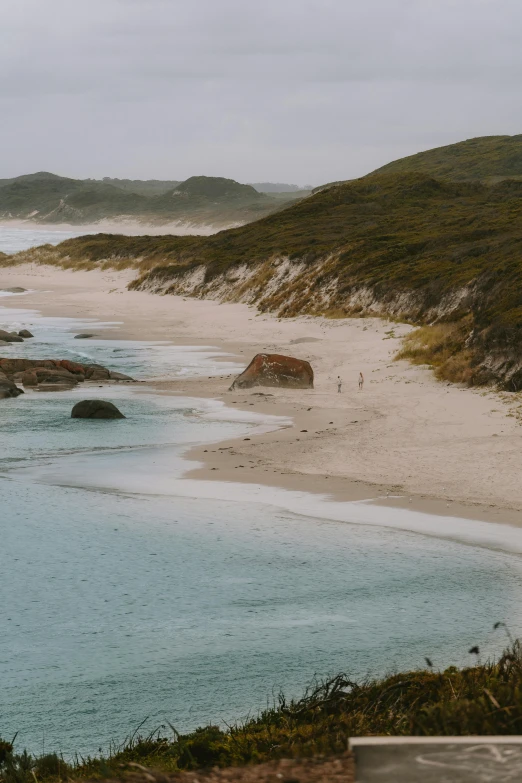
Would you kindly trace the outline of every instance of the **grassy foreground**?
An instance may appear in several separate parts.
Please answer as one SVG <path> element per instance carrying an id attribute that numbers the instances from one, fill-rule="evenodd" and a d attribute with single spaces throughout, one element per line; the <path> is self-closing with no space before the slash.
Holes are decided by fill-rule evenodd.
<path id="1" fill-rule="evenodd" d="M 144 738 L 137 732 L 107 758 L 79 759 L 71 766 L 54 754 L 34 759 L 25 753 L 17 754 L 12 743 L 0 740 L 0 779 L 6 783 L 36 783 L 40 780 L 119 777 L 127 764 L 136 764 L 172 773 L 183 770 L 257 763 L 284 757 L 305 757 L 345 752 L 349 737 L 367 735 L 504 735 L 522 734 L 522 650 L 519 642 L 514 642 L 497 661 L 461 669 L 451 667 L 442 672 L 435 672 L 427 659 L 429 670 L 400 673 L 380 680 L 354 683 L 342 675 L 311 688 L 300 700 L 287 702 L 281 694 L 277 705 L 245 723 L 223 730 L 215 726 L 209 726 L 181 736 L 173 726 L 163 727 Z M 478 648 L 472 648 L 469 653 L 478 655 Z"/>

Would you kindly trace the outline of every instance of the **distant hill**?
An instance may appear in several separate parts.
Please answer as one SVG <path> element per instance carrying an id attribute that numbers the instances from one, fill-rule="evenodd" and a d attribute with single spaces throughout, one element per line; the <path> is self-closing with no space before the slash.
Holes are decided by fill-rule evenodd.
<path id="1" fill-rule="evenodd" d="M 104 177 L 101 182 L 113 185 L 123 190 L 140 195 L 149 196 L 161 195 L 166 192 L 176 187 L 181 182 L 178 180 L 137 180 L 123 179 Z"/>
<path id="2" fill-rule="evenodd" d="M 394 173 L 419 172 L 435 177 L 457 181 L 476 180 L 490 180 L 497 181 L 504 178 L 522 178 L 522 134 L 513 136 L 497 136 L 479 137 L 418 153 L 387 164 L 372 173 Z"/>
<path id="3" fill-rule="evenodd" d="M 310 190 L 312 186 L 302 188 L 295 184 L 276 183 L 266 182 L 262 182 L 260 183 L 248 183 L 258 191 L 265 193 L 287 193 L 296 192 L 304 190 Z"/>
<path id="4" fill-rule="evenodd" d="M 78 180 L 62 177 L 46 171 L 0 181 L 0 219 L 16 218 L 44 223 L 67 223 L 79 225 L 105 220 L 128 218 L 146 223 L 164 224 L 174 220 L 196 226 L 202 224 L 218 228 L 245 223 L 285 206 L 285 200 L 259 193 L 255 188 L 226 178 L 198 176 L 190 178 L 184 182 L 151 180 L 145 181 L 108 179 L 98 180 Z M 289 194 L 289 200 L 294 198 L 294 194 Z"/>
<path id="5" fill-rule="evenodd" d="M 250 185 L 241 184 L 231 179 L 216 177 L 194 176 L 180 183 L 171 191 L 170 195 L 188 198 L 211 199 L 244 200 L 259 201 L 263 200 L 263 195 Z"/>
<path id="6" fill-rule="evenodd" d="M 145 208 L 147 201 L 144 197 L 124 192 L 120 189 L 108 184 L 69 179 L 45 172 L 15 178 L 0 186 L 0 218 L 20 218 L 56 222 L 82 223 L 120 215 L 135 215 Z"/>
<path id="7" fill-rule="evenodd" d="M 255 222 L 207 237 L 129 237 L 101 235 L 69 240 L 41 256 L 38 250 L 20 256 L 20 261 L 41 258 L 54 263 L 106 264 L 143 266 L 143 274 L 133 285 L 154 291 L 240 299 L 285 316 L 325 314 L 334 317 L 361 314 L 386 315 L 419 323 L 442 322 L 435 353 L 428 361 L 439 364 L 441 377 L 475 384 L 495 380 L 511 391 L 522 388 L 522 182 L 509 180 L 493 185 L 471 182 L 456 183 L 417 173 L 379 173 L 330 188 Z M 198 266 L 205 274 L 193 275 Z"/>

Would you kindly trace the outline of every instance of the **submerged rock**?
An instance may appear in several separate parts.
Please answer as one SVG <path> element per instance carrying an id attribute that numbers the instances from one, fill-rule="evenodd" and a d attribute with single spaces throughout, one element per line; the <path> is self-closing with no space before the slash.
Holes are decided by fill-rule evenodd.
<path id="1" fill-rule="evenodd" d="M 74 339 L 87 339 L 91 338 L 95 336 L 94 334 L 83 333 L 81 334 L 75 335 Z"/>
<path id="2" fill-rule="evenodd" d="M 20 287 L 15 286 L 13 287 L 6 288 L 0 289 L 4 292 L 11 293 L 23 293 L 27 291 L 27 289 Z"/>
<path id="3" fill-rule="evenodd" d="M 84 400 L 76 404 L 72 409 L 71 416 L 73 418 L 106 419 L 121 419 L 126 418 L 113 403 L 102 400 L 95 399 L 93 400 Z"/>
<path id="4" fill-rule="evenodd" d="M 314 374 L 311 366 L 308 361 L 276 354 L 257 354 L 250 363 L 243 373 L 238 376 L 231 385 L 230 390 L 237 388 L 250 388 L 256 386 L 262 386 L 286 388 L 313 388 Z"/>

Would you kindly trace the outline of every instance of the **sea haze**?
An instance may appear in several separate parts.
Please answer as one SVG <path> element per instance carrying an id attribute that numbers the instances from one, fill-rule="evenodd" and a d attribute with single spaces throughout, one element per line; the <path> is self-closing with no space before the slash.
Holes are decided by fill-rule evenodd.
<path id="1" fill-rule="evenodd" d="M 18 734 L 17 745 L 36 751 L 89 754 L 121 740 L 146 718 L 147 731 L 168 720 L 181 732 L 204 724 L 235 721 L 264 708 L 281 688 L 290 696 L 299 695 L 314 676 L 328 676 L 344 671 L 354 678 L 423 666 L 428 655 L 437 667 L 472 662 L 467 649 L 479 643 L 485 655 L 499 653 L 505 640 L 492 631 L 494 621 L 503 620 L 516 632 L 520 619 L 521 560 L 518 555 L 378 526 L 383 509 L 376 507 L 373 527 L 283 510 L 272 490 L 256 488 L 249 498 L 229 484 L 222 498 L 201 497 L 199 482 L 180 479 L 188 464 L 182 454 L 191 443 L 212 442 L 275 426 L 278 422 L 229 411 L 219 404 L 155 394 L 152 386 L 140 385 L 50 394 L 33 392 L 0 403 L 0 531 L 2 550 L 0 621 L 0 737 Z M 7 348 L 9 355 L 51 356 L 98 362 L 140 378 L 218 374 L 235 366 L 233 360 L 214 349 L 107 340 L 75 341 L 72 334 L 88 327 L 100 334 L 104 325 L 65 319 L 47 319 L 25 310 L 20 295 L 17 310 L 0 307 L 0 328 L 30 327 L 36 340 Z M 70 419 L 73 402 L 94 394 L 115 401 L 128 418 L 107 423 Z"/>
<path id="2" fill-rule="evenodd" d="M 0 225 L 0 252 L 10 254 L 22 251 L 34 247 L 46 244 L 57 245 L 67 239 L 88 234 L 96 233 L 97 232 L 82 226 L 59 229 L 49 228 L 42 228 L 29 225 L 25 227 L 5 225 Z"/>

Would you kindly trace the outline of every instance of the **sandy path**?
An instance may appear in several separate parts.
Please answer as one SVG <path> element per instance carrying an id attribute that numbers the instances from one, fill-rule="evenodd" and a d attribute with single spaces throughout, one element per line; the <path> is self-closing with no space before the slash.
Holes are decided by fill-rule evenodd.
<path id="1" fill-rule="evenodd" d="M 0 288 L 19 286 L 37 290 L 25 296 L 0 299 L 0 305 L 38 309 L 45 315 L 99 318 L 123 323 L 111 333 L 121 337 L 168 340 L 176 343 L 218 345 L 248 360 L 258 351 L 265 350 L 294 355 L 311 361 L 317 378 L 314 391 L 260 390 L 228 392 L 229 379 L 167 381 L 161 387 L 195 396 L 216 397 L 255 411 L 293 415 L 296 426 L 246 441 L 226 443 L 219 448 L 193 450 L 193 458 L 206 460 L 206 465 L 191 474 L 223 480 L 259 482 L 318 491 L 332 491 L 347 497 L 369 497 L 388 492 L 406 495 L 395 503 L 404 504 L 424 498 L 431 511 L 522 523 L 521 441 L 520 396 L 481 390 L 469 390 L 437 382 L 428 369 L 391 361 L 409 327 L 374 319 L 329 320 L 309 317 L 279 320 L 240 304 L 229 304 L 127 291 L 125 287 L 133 273 L 73 272 L 36 266 L 0 270 Z M 362 393 L 357 388 L 358 372 L 362 370 L 366 380 Z M 343 377 L 343 393 L 337 394 L 336 375 Z M 263 391 L 274 396 L 261 397 L 251 392 Z"/>

